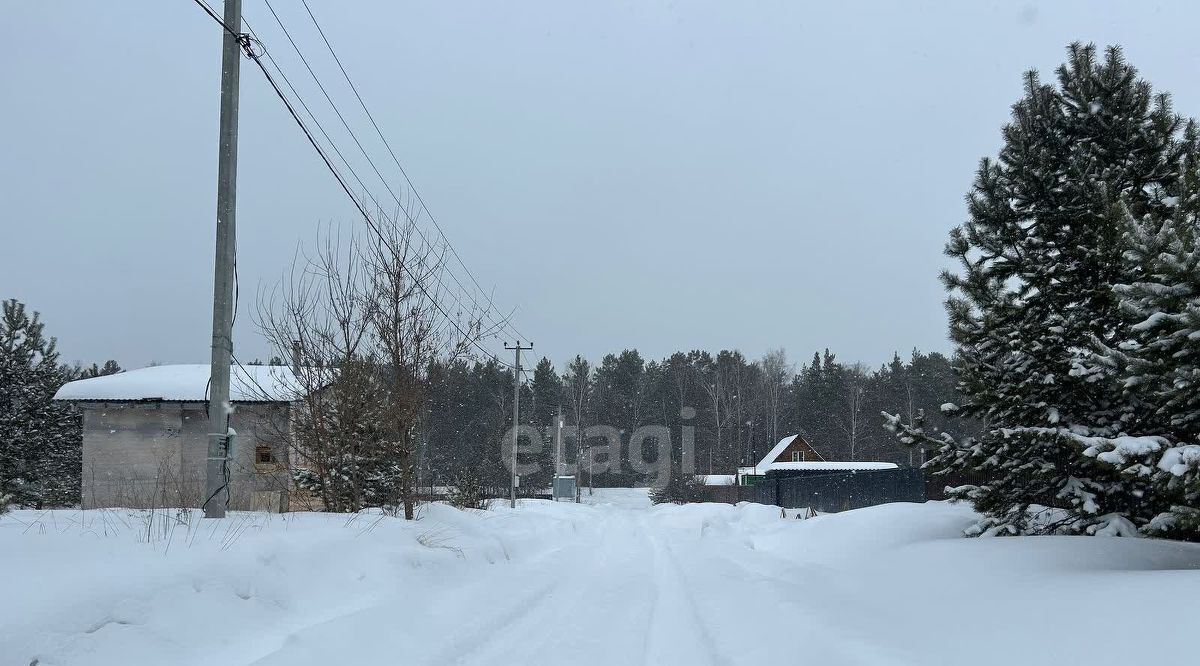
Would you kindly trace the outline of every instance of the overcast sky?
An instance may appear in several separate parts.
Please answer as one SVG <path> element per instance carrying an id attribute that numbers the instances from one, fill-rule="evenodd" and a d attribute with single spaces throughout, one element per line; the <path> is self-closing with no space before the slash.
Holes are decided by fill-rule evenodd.
<path id="1" fill-rule="evenodd" d="M 1179 112 L 1200 115 L 1200 44 L 1194 36 L 1200 7 L 1191 1 L 1146 3 L 598 1 L 309 1 L 428 206 L 470 269 L 543 353 L 560 365 L 577 352 L 592 358 L 633 346 L 652 359 L 680 349 L 738 348 L 751 357 L 781 345 L 798 361 L 827 346 L 842 359 L 881 364 L 896 349 L 948 350 L 938 274 L 946 232 L 965 217 L 964 198 L 980 156 L 996 154 L 1009 107 L 1021 94 L 1021 72 L 1035 66 L 1049 77 L 1072 39 L 1121 44 L 1148 81 L 1174 95 Z M 210 338 L 220 30 L 191 0 L 61 1 L 6 3 L 0 27 L 0 221 L 0 298 L 16 297 L 39 311 L 67 361 L 207 362 Z M 269 353 L 252 326 L 253 293 L 281 277 L 299 241 L 311 242 L 321 222 L 362 223 L 253 66 L 244 62 L 238 200 L 239 269 L 242 298 L 235 343 L 244 360 Z M 353 148 L 260 0 L 245 0 L 244 14 L 348 156 Z M 340 106 L 352 113 L 356 106 L 298 1 L 277 0 L 276 8 Z M 361 114 L 346 117 L 382 168 L 390 162 Z"/>

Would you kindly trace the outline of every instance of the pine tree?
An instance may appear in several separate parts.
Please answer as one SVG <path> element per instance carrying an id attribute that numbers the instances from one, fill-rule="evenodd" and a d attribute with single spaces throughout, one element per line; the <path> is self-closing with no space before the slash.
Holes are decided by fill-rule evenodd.
<path id="1" fill-rule="evenodd" d="M 311 407 L 294 415 L 295 450 L 298 460 L 292 475 L 297 486 L 319 497 L 326 510 L 334 512 L 355 512 L 367 507 L 397 506 L 401 500 L 401 479 L 404 458 L 400 449 L 401 443 L 386 428 L 386 406 L 378 398 L 384 389 L 376 366 L 370 360 L 354 359 L 340 367 L 318 401 L 310 402 Z"/>
<path id="2" fill-rule="evenodd" d="M 542 446 L 540 452 L 531 460 L 523 460 L 522 463 L 536 463 L 537 471 L 522 478 L 522 483 L 534 488 L 551 487 L 553 475 L 557 472 L 554 468 L 555 454 L 554 444 L 557 431 L 557 412 L 562 403 L 562 383 L 550 360 L 544 357 L 535 366 L 532 379 L 528 391 L 530 399 L 522 405 L 522 411 L 525 412 L 524 421 L 534 426 L 542 438 Z"/>
<path id="3" fill-rule="evenodd" d="M 1113 381 L 1122 388 L 1124 401 L 1120 436 L 1089 439 L 1086 454 L 1117 467 L 1126 478 L 1148 479 L 1153 488 L 1143 499 L 1138 525 L 1144 532 L 1200 540 L 1200 173 L 1194 159 L 1189 159 L 1184 171 L 1185 179 L 1178 209 L 1166 220 L 1150 213 L 1138 221 L 1131 220 L 1126 257 L 1133 282 L 1116 286 L 1125 325 L 1114 346 L 1100 344 L 1093 364 L 1082 363 L 1080 374 L 1102 381 Z"/>
<path id="4" fill-rule="evenodd" d="M 951 337 L 957 347 L 956 370 L 965 400 L 957 412 L 988 424 L 978 438 L 936 440 L 942 447 L 930 464 L 939 471 L 968 471 L 983 475 L 988 482 L 956 489 L 955 498 L 970 500 L 985 517 L 972 533 L 1131 533 L 1146 483 L 1118 475 L 1115 469 L 1084 453 L 1081 438 L 1115 435 L 1121 429 L 1122 395 L 1114 385 L 1077 371 L 1091 340 L 1112 347 L 1121 327 L 1115 286 L 1124 278 L 1125 209 L 1136 215 L 1169 216 L 1179 191 L 1182 160 L 1195 147 L 1183 120 L 1173 113 L 1166 95 L 1155 95 L 1114 46 L 1098 59 L 1094 45 L 1071 44 L 1068 63 L 1058 69 L 1058 87 L 1042 84 L 1034 71 L 1026 75 L 1025 96 L 1013 106 L 1013 121 L 1004 128 L 1005 144 L 997 160 L 983 159 L 968 201 L 969 221 L 952 231 L 945 253 L 961 262 L 961 272 L 944 272 Z M 925 433 L 892 422 L 907 442 L 932 441 Z"/>
<path id="5" fill-rule="evenodd" d="M 85 367 L 77 363 L 70 367 L 63 367 L 64 378 L 68 381 L 72 381 L 80 379 L 86 379 L 114 374 L 124 371 L 116 361 L 109 359 L 102 366 L 94 363 L 87 367 Z M 252 362 L 247 365 L 253 365 Z"/>
<path id="6" fill-rule="evenodd" d="M 622 455 L 609 462 L 608 470 L 597 478 L 598 485 L 617 487 L 632 485 L 635 479 L 623 453 L 628 439 L 642 422 L 641 417 L 645 395 L 645 364 L 637 350 L 627 349 L 618 354 L 605 355 L 595 373 L 593 412 L 596 422 L 612 426 L 620 431 L 622 443 Z"/>
<path id="7" fill-rule="evenodd" d="M 695 475 L 685 473 L 682 469 L 681 461 L 673 459 L 667 481 L 663 486 L 653 488 L 650 492 L 650 499 L 655 504 L 669 503 L 682 504 L 704 501 L 700 483 Z"/>
<path id="8" fill-rule="evenodd" d="M 35 507 L 76 505 L 80 500 L 81 450 L 78 416 L 70 405 L 53 402 L 53 396 L 67 378 L 65 368 L 59 366 L 55 339 L 45 337 L 44 328 L 38 313 L 28 314 L 24 305 L 14 299 L 3 302 L 0 318 L 0 495 L 9 495 L 11 503 Z"/>

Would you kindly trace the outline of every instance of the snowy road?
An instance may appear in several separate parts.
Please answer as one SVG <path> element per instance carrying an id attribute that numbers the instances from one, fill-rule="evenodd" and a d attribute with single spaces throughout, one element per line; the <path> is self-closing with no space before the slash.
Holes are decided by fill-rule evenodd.
<path id="1" fill-rule="evenodd" d="M 17 603 L 0 606 L 0 664 L 58 666 L 90 664 L 258 664 L 264 666 L 391 664 L 775 664 L 972 664 L 1141 663 L 1153 653 L 1160 663 L 1181 663 L 1185 642 L 1063 641 L 1058 637 L 1095 631 L 1095 617 L 1114 617 L 1133 607 L 1148 626 L 1164 626 L 1200 611 L 1200 550 L 1195 545 L 1124 539 L 960 539 L 956 533 L 971 519 L 966 509 L 939 504 L 885 506 L 803 521 L 780 518 L 776 507 L 711 505 L 648 507 L 645 499 L 626 493 L 610 504 L 594 506 L 537 502 L 475 514 L 434 505 L 417 524 L 376 516 L 243 514 L 220 530 L 208 522 L 149 521 L 145 512 L 22 512 L 0 520 L 0 571 L 23 573 L 3 581 Z M 1048 608 L 1082 608 L 1088 612 L 1048 612 Z"/>
<path id="2" fill-rule="evenodd" d="M 435 599 L 428 609 L 406 622 L 396 622 L 397 617 L 411 617 L 411 598 L 400 589 L 393 599 L 291 633 L 282 648 L 257 663 L 266 664 L 328 663 L 352 654 L 369 661 L 381 655 L 403 654 L 409 664 L 497 664 L 554 661 L 555 655 L 570 656 L 573 663 L 618 664 L 733 664 L 733 658 L 723 655 L 713 639 L 735 607 L 732 590 L 707 604 L 697 602 L 697 583 L 688 579 L 677 552 L 683 543 L 648 524 L 647 512 L 617 509 L 606 512 L 599 521 L 574 523 L 570 538 L 516 565 L 473 571 Z M 685 558 L 695 566 L 699 551 L 685 548 Z"/>

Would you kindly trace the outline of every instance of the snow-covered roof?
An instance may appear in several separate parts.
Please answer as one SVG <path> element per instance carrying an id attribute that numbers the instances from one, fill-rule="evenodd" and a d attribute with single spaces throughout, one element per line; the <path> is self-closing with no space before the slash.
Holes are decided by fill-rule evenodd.
<path id="1" fill-rule="evenodd" d="M 763 475 L 772 470 L 817 470 L 840 471 L 857 471 L 891 469 L 898 468 L 896 464 L 888 462 L 860 461 L 785 461 L 773 462 L 794 442 L 798 435 L 792 435 L 782 439 L 753 467 L 742 467 L 738 469 L 740 475 Z"/>
<path id="2" fill-rule="evenodd" d="M 758 468 L 764 468 L 770 465 L 772 461 L 776 460 L 794 441 L 799 435 L 791 435 L 780 440 L 758 463 Z"/>
<path id="3" fill-rule="evenodd" d="M 714 474 L 707 475 L 697 475 L 696 478 L 702 485 L 709 486 L 725 486 L 734 485 L 736 481 L 736 475 Z"/>
<path id="4" fill-rule="evenodd" d="M 210 376 L 210 366 L 206 364 L 178 364 L 156 366 L 70 382 L 61 387 L 55 395 L 56 400 L 79 401 L 133 401 L 161 399 L 167 401 L 204 401 L 208 399 L 208 384 Z M 252 365 L 231 368 L 230 391 L 232 402 L 287 402 L 298 398 L 303 390 L 289 367 Z"/>
<path id="5" fill-rule="evenodd" d="M 859 471 L 893 469 L 899 468 L 897 464 L 889 462 L 863 461 L 802 461 L 798 462 L 779 462 L 753 467 L 739 467 L 739 473 L 745 475 L 765 475 L 768 471 L 789 470 L 813 471 L 817 470 L 834 471 Z"/>
<path id="6" fill-rule="evenodd" d="M 761 468 L 765 468 L 781 454 L 799 435 L 791 435 L 780 440 L 759 462 L 757 466 Z"/>

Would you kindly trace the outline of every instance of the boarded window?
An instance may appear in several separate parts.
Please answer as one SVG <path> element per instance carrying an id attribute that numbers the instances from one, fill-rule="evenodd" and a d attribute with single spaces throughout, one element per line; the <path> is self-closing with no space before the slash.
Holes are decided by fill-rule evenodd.
<path id="1" fill-rule="evenodd" d="M 270 446 L 258 446 L 256 449 L 255 460 L 256 464 L 271 464 L 275 462 L 275 459 Z"/>

